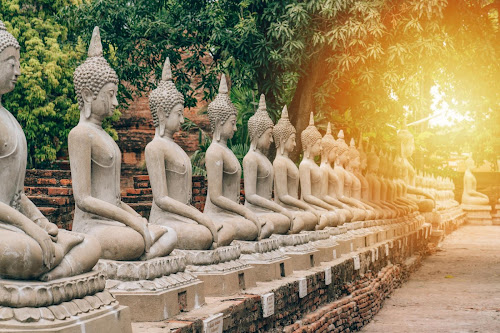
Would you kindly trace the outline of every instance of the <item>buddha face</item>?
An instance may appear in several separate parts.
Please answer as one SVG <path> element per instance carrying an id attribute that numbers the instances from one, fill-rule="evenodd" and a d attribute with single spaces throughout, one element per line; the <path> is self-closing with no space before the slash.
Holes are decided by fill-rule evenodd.
<path id="1" fill-rule="evenodd" d="M 170 132 L 174 133 L 180 130 L 180 126 L 184 123 L 184 115 L 183 113 L 184 107 L 183 105 L 179 103 L 174 106 L 165 120 L 165 129 Z"/>
<path id="2" fill-rule="evenodd" d="M 19 50 L 11 46 L 7 46 L 0 54 L 0 96 L 9 92 L 13 90 L 17 81 L 19 75 L 21 74 L 20 69 L 20 54 Z"/>
<path id="3" fill-rule="evenodd" d="M 283 143 L 284 145 L 284 150 L 289 153 L 290 152 L 291 152 L 295 149 L 296 143 L 296 134 L 294 133 L 292 133 L 288 139 Z"/>
<path id="4" fill-rule="evenodd" d="M 355 157 L 354 159 L 349 161 L 349 163 L 350 167 L 354 170 L 358 170 L 359 169 L 361 164 L 360 159 L 360 157 Z"/>
<path id="5" fill-rule="evenodd" d="M 321 139 L 318 139 L 312 146 L 308 147 L 310 155 L 313 158 L 317 156 L 321 153 L 322 149 L 321 143 Z"/>
<path id="6" fill-rule="evenodd" d="M 347 151 L 343 152 L 339 157 L 338 155 L 338 158 L 340 165 L 345 166 L 348 161 L 348 158 Z"/>
<path id="7" fill-rule="evenodd" d="M 412 156 L 414 152 L 414 141 L 413 137 L 411 138 L 409 138 L 402 143 L 401 150 L 403 156 L 407 157 L 407 158 Z"/>
<path id="8" fill-rule="evenodd" d="M 117 96 L 117 85 L 111 82 L 107 82 L 101 89 L 95 99 L 92 92 L 88 88 L 84 88 L 82 92 L 84 103 L 84 107 L 87 109 L 90 103 L 91 114 L 100 119 L 107 117 L 112 116 L 115 109 L 118 105 Z"/>
<path id="9" fill-rule="evenodd" d="M 268 150 L 270 146 L 273 141 L 272 134 L 273 129 L 272 128 L 268 128 L 258 139 L 256 145 L 258 149 L 267 150 Z"/>
<path id="10" fill-rule="evenodd" d="M 366 156 L 363 156 L 363 158 L 360 158 L 360 166 L 361 170 L 365 170 L 367 166 L 367 160 Z"/>
<path id="11" fill-rule="evenodd" d="M 475 167 L 475 163 L 473 159 L 469 157 L 465 162 L 466 168 L 469 169 L 474 169 Z"/>
<path id="12" fill-rule="evenodd" d="M 331 164 L 333 164 L 335 161 L 337 157 L 337 150 L 335 148 L 331 148 L 327 153 L 328 162 Z M 324 151 L 325 151 L 324 147 L 323 150 Z"/>
<path id="13" fill-rule="evenodd" d="M 222 125 L 220 125 L 220 121 L 218 121 L 219 125 L 219 130 L 221 138 L 223 138 L 227 140 L 232 138 L 237 129 L 236 124 L 236 117 L 235 115 L 231 115 Z"/>

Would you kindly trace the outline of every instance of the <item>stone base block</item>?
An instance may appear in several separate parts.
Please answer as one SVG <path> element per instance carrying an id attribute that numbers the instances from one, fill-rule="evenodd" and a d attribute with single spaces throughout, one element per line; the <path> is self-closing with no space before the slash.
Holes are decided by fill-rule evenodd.
<path id="1" fill-rule="evenodd" d="M 475 225 L 493 225 L 492 217 L 491 213 L 492 207 L 488 205 L 462 205 L 462 208 L 466 215 L 466 220 L 468 224 Z"/>
<path id="2" fill-rule="evenodd" d="M 114 291 L 113 294 L 120 303 L 129 307 L 131 311 L 131 318 L 133 322 L 144 322 L 165 320 L 179 314 L 180 312 L 188 311 L 203 305 L 205 301 L 204 286 L 203 281 L 196 279 L 191 283 L 183 285 L 179 287 L 156 291 L 147 291 L 147 290 L 127 292 Z M 176 274 L 169 278 L 175 279 Z"/>
<path id="3" fill-rule="evenodd" d="M 353 238 L 345 234 L 342 234 L 337 236 L 336 237 L 335 239 L 338 244 L 337 251 L 337 256 L 339 257 L 342 255 L 346 255 L 354 251 L 355 250 L 354 246 L 354 242 Z"/>
<path id="4" fill-rule="evenodd" d="M 196 273 L 197 277 L 204 283 L 204 292 L 205 296 L 210 297 L 230 296 L 236 294 L 245 289 L 256 286 L 256 271 L 254 267 L 246 266 L 246 268 L 224 272 L 217 271 L 212 273 L 210 272 L 204 272 Z"/>
<path id="5" fill-rule="evenodd" d="M 284 258 L 273 261 L 259 262 L 254 262 L 251 264 L 255 271 L 256 281 L 263 282 L 275 280 L 288 276 L 292 274 L 295 268 L 294 269 L 293 259 L 288 256 Z"/>
<path id="6" fill-rule="evenodd" d="M 372 227 L 372 228 L 367 229 L 367 234 L 365 240 L 366 241 L 365 246 L 371 246 L 379 242 L 378 237 L 379 231 Z"/>
<path id="7" fill-rule="evenodd" d="M 311 250 L 304 252 L 298 252 L 286 253 L 291 259 L 293 271 L 300 270 L 307 270 L 311 268 L 319 265 L 321 256 L 321 252 L 318 250 Z M 332 251 L 333 253 L 333 248 Z"/>
<path id="8" fill-rule="evenodd" d="M 131 332 L 130 313 L 128 307 L 120 305 L 117 300 L 105 289 L 105 278 L 103 273 L 96 271 L 93 271 L 79 275 L 47 282 L 37 281 L 21 281 L 0 279 L 0 332 L 62 332 L 66 333 L 89 332 Z"/>
<path id="9" fill-rule="evenodd" d="M 26 317 L 24 322 L 20 322 L 13 318 L 0 322 L 0 332 L 5 333 L 20 333 L 33 332 L 56 333 L 71 333 L 94 332 L 119 333 L 132 333 L 131 321 L 129 308 L 121 305 L 115 301 L 113 305 L 107 306 L 101 309 L 87 312 L 61 320 L 53 317 L 33 322 L 31 317 Z M 50 311 L 46 308 L 31 308 L 31 313 L 39 312 Z M 26 312 L 29 308 L 21 308 Z M 4 307 L 0 311 L 5 312 Z"/>

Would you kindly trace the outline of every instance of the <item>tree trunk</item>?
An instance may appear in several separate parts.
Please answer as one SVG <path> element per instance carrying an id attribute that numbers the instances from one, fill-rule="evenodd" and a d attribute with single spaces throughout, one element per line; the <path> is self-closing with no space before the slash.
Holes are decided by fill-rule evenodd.
<path id="1" fill-rule="evenodd" d="M 306 69 L 299 79 L 292 101 L 288 109 L 291 123 L 295 126 L 297 134 L 297 145 L 295 150 L 290 156 L 292 160 L 298 160 L 299 156 L 302 152 L 302 145 L 300 137 L 303 130 L 308 126 L 310 113 L 315 111 L 316 104 L 314 94 L 325 78 L 325 73 L 327 72 L 326 55 L 325 48 L 322 51 L 317 53 L 308 63 Z"/>

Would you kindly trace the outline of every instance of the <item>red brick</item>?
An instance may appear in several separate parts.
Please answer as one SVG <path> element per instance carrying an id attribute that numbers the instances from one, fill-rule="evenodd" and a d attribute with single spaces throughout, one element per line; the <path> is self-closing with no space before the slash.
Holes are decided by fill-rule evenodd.
<path id="1" fill-rule="evenodd" d="M 37 184 L 42 185 L 55 185 L 57 184 L 57 180 L 54 178 L 38 178 L 36 181 Z"/>
<path id="2" fill-rule="evenodd" d="M 54 187 L 52 188 L 48 188 L 47 194 L 50 196 L 69 196 L 73 194 L 72 189 L 70 188 L 60 188 Z"/>
<path id="3" fill-rule="evenodd" d="M 71 186 L 72 184 L 72 180 L 68 179 L 62 179 L 58 182 L 63 186 Z"/>

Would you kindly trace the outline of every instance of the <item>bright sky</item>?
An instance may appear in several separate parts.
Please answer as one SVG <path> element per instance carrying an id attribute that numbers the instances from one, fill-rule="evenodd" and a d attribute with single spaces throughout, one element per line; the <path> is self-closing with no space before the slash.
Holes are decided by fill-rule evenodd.
<path id="1" fill-rule="evenodd" d="M 440 90 L 438 85 L 436 85 L 431 88 L 431 93 L 433 100 L 431 107 L 432 113 L 433 118 L 429 120 L 429 127 L 440 127 L 451 126 L 466 119 L 468 118 L 460 114 L 450 106 L 447 102 L 443 100 L 444 94 Z M 451 101 L 456 102 L 454 99 Z"/>

